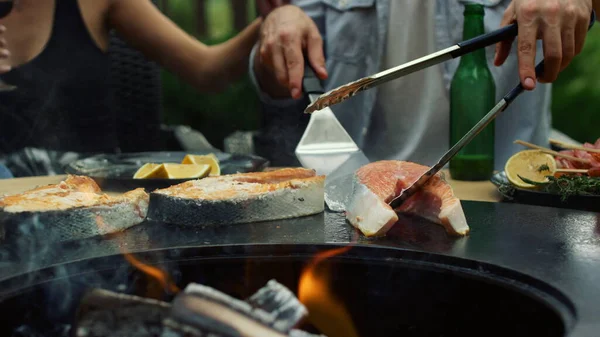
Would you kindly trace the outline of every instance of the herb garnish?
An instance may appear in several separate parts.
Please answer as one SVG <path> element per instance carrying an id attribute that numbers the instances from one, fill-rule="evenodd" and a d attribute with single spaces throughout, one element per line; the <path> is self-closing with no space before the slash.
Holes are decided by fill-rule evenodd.
<path id="1" fill-rule="evenodd" d="M 544 164 L 540 166 L 537 171 L 540 172 L 546 171 L 550 171 L 550 169 L 548 165 L 546 164 Z"/>
<path id="2" fill-rule="evenodd" d="M 600 178 L 596 177 L 591 177 L 583 175 L 562 175 L 559 177 L 547 176 L 549 182 L 536 182 L 520 176 L 518 177 L 526 183 L 537 186 L 540 191 L 560 195 L 562 201 L 566 201 L 570 196 L 577 195 L 591 196 L 592 195 L 600 195 Z"/>

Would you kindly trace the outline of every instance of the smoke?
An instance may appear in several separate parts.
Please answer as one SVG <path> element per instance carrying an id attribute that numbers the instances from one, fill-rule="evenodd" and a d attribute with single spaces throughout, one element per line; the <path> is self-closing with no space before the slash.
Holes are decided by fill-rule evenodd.
<path id="1" fill-rule="evenodd" d="M 128 246 L 122 242 L 139 242 L 138 250 L 148 250 L 150 240 L 144 230 L 132 230 L 111 236 L 97 237 L 69 242 L 50 222 L 45 222 L 43 217 L 36 215 L 10 223 L 3 223 L 7 231 L 5 242 L 0 247 L 0 305 L 7 306 L 17 303 L 14 313 L 16 321 L 10 322 L 13 326 L 5 325 L 0 331 L 11 329 L 11 333 L 0 335 L 36 337 L 47 336 L 68 336 L 73 319 L 81 298 L 85 292 L 92 288 L 100 288 L 127 293 L 137 293 L 140 286 L 146 286 L 148 282 L 138 271 L 125 260 L 121 254 Z M 161 254 L 152 254 L 153 259 L 162 260 Z"/>

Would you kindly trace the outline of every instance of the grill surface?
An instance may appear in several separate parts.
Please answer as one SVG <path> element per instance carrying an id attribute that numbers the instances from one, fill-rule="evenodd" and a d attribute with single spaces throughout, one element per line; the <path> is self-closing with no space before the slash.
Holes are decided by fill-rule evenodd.
<path id="1" fill-rule="evenodd" d="M 549 284 L 565 295 L 572 304 L 576 313 L 572 327 L 565 320 L 569 337 L 597 336 L 597 314 L 600 310 L 600 259 L 600 214 L 594 213 L 503 203 L 485 203 L 464 201 L 463 205 L 472 231 L 469 237 L 456 239 L 447 236 L 441 227 L 409 218 L 399 225 L 384 239 L 368 240 L 354 232 L 341 215 L 328 213 L 293 220 L 198 229 L 180 228 L 157 223 L 148 223 L 137 226 L 117 237 L 89 240 L 59 245 L 50 245 L 51 238 L 47 237 L 34 241 L 29 237 L 18 242 L 7 243 L 0 247 L 2 282 L 0 290 L 6 293 L 32 284 L 42 274 L 11 278 L 18 274 L 42 267 L 57 265 L 62 267 L 48 269 L 48 273 L 58 276 L 80 273 L 78 269 L 62 269 L 64 262 L 81 261 L 76 267 L 88 266 L 94 270 L 102 270 L 102 266 L 88 259 L 117 254 L 123 249 L 134 252 L 172 247 L 213 246 L 225 253 L 237 251 L 229 245 L 320 245 L 330 243 L 342 244 L 355 241 L 366 246 L 395 248 L 410 252 L 421 251 L 488 263 L 526 274 Z M 383 273 L 382 279 L 370 278 L 369 289 L 386 286 L 387 274 Z M 266 269 L 274 272 L 285 267 L 285 263 L 272 264 Z M 177 258 L 181 250 L 169 250 L 170 258 Z M 251 287 L 241 278 L 237 278 L 240 287 Z M 115 264 L 108 263 L 104 267 L 114 270 Z M 356 275 L 362 276 L 366 271 L 357 267 L 359 271 Z M 399 277 L 403 285 L 410 279 Z M 350 281 L 347 277 L 339 285 L 345 285 Z M 409 306 L 402 306 L 397 310 L 408 310 Z M 458 291 L 460 282 L 456 286 L 452 291 Z M 212 270 L 217 269 L 218 264 L 213 264 Z M 205 282 L 195 278 L 194 282 Z"/>

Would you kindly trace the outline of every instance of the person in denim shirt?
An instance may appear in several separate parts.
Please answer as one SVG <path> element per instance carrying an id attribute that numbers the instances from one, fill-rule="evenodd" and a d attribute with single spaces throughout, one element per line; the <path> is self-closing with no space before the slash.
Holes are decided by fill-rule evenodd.
<path id="1" fill-rule="evenodd" d="M 6 179 L 13 178 L 12 172 L 4 165 L 2 164 L 0 164 L 0 179 Z"/>
<path id="2" fill-rule="evenodd" d="M 462 40 L 464 0 L 296 0 L 269 13 L 263 24 L 260 42 L 254 47 L 250 60 L 250 74 L 264 107 L 264 128 L 256 139 L 257 149 L 275 165 L 297 165 L 293 152 L 310 118 L 302 113 L 309 100 L 300 92 L 304 63 L 302 52 L 306 53 L 314 69 L 323 82 L 326 91 L 341 85 L 448 47 Z M 496 119 L 495 169 L 502 169 L 507 158 L 523 148 L 513 143 L 517 138 L 547 147 L 552 124 L 550 111 L 551 85 L 559 73 L 583 47 L 592 8 L 598 9 L 600 0 L 475 0 L 485 7 L 485 31 L 489 32 L 515 21 L 519 24 L 518 42 L 513 45 L 511 40 L 486 49 L 488 61 L 496 82 L 498 100 L 520 82 L 530 91 L 520 97 Z M 371 160 L 396 159 L 413 161 L 430 166 L 449 148 L 449 86 L 459 60 L 452 60 L 361 93 L 332 108 L 343 126 Z M 546 61 L 546 71 L 543 78 L 536 79 L 534 67 L 543 57 Z"/>

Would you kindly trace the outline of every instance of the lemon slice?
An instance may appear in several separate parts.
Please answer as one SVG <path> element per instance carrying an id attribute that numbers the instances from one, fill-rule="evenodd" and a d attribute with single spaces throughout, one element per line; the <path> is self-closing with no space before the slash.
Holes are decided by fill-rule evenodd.
<path id="1" fill-rule="evenodd" d="M 189 154 L 185 156 L 181 163 L 182 164 L 205 164 L 210 166 L 210 176 L 216 176 L 220 175 L 220 171 L 219 160 L 213 153 L 206 155 L 191 155 Z"/>
<path id="2" fill-rule="evenodd" d="M 203 178 L 207 176 L 211 170 L 210 165 L 202 164 L 184 164 L 164 163 L 163 166 L 166 173 L 166 178 L 173 179 L 190 179 Z"/>
<path id="3" fill-rule="evenodd" d="M 135 172 L 133 179 L 144 179 L 159 178 L 163 178 L 165 175 L 164 169 L 162 164 L 150 163 L 146 163 Z"/>
<path id="4" fill-rule="evenodd" d="M 547 176 L 553 176 L 556 170 L 556 162 L 553 156 L 542 152 L 538 150 L 525 150 L 517 153 L 510 157 L 505 166 L 505 173 L 509 181 L 515 186 L 523 188 L 534 188 L 537 186 L 524 182 L 519 176 L 528 179 L 532 181 L 541 183 L 548 182 Z M 545 164 L 549 170 L 540 170 Z"/>

